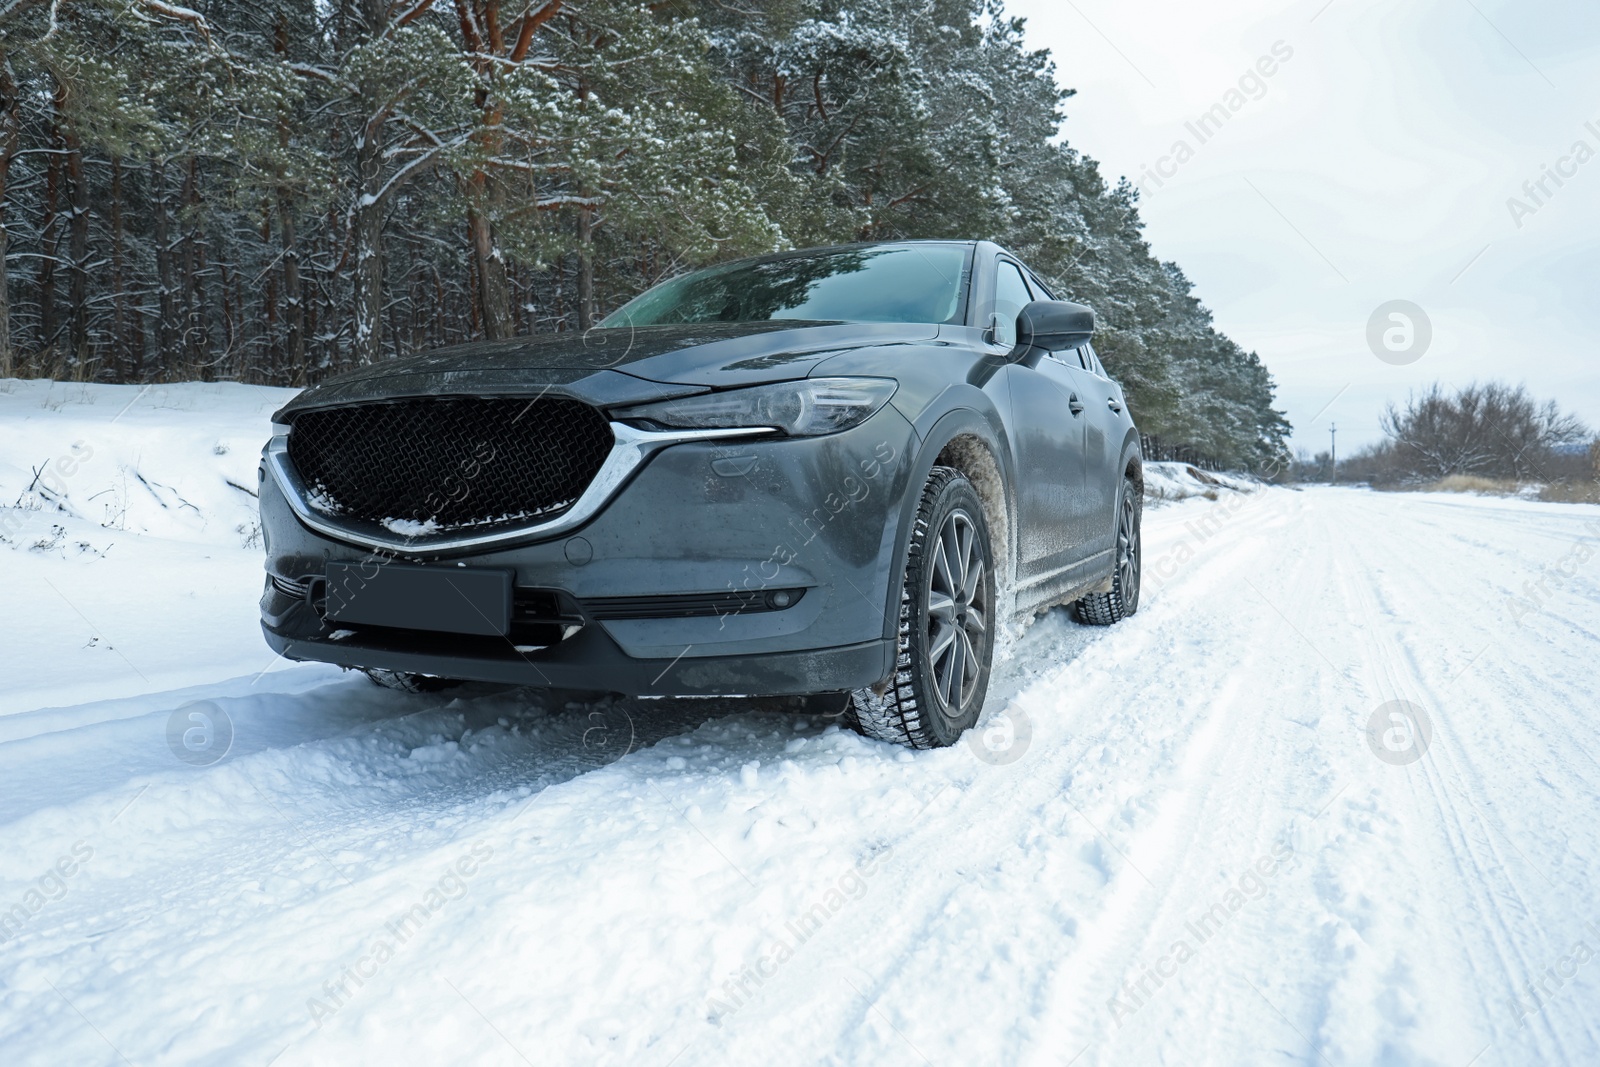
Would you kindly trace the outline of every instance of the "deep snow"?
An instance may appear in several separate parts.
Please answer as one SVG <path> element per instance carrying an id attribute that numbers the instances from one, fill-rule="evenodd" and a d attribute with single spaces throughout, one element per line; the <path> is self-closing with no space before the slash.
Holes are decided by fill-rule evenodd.
<path id="1" fill-rule="evenodd" d="M 197 385 L 134 389 L 0 382 L 0 1042 L 8 1063 L 1225 1064 L 1580 1064 L 1600 1061 L 1600 947 L 1595 891 L 1600 508 L 1338 489 L 1227 491 L 1146 512 L 1146 598 L 1137 617 L 1106 631 L 1077 626 L 1057 610 L 1032 626 L 997 673 L 985 726 L 952 750 L 913 753 L 862 739 L 828 722 L 727 701 L 621 701 L 556 708 L 527 690 L 394 695 L 330 667 L 276 663 L 255 628 L 261 557 L 249 526 L 256 451 L 284 391 Z M 42 462 L 76 457 L 93 450 L 43 496 L 22 492 Z M 213 748 L 184 748 L 184 731 L 210 729 Z"/>

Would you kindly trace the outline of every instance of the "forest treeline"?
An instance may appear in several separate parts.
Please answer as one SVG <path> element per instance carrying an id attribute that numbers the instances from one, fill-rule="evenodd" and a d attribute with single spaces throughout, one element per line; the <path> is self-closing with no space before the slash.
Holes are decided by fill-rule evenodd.
<path id="1" fill-rule="evenodd" d="M 1273 380 L 1257 358 L 1217 331 L 1179 268 L 1151 256 L 1129 183 L 1108 184 L 1093 162 L 1059 138 L 1068 92 L 1058 89 L 1050 53 L 1031 49 L 996 0 L 193 0 L 0 0 L 0 374 L 124 382 L 201 378 L 299 386 L 352 367 L 457 341 L 586 328 L 642 288 L 688 267 L 779 248 L 896 237 L 989 237 L 1009 246 L 1068 295 L 1095 307 L 1102 325 L 1096 344 L 1147 433 L 1227 465 L 1259 465 L 1281 455 L 1289 425 L 1273 407 Z"/>

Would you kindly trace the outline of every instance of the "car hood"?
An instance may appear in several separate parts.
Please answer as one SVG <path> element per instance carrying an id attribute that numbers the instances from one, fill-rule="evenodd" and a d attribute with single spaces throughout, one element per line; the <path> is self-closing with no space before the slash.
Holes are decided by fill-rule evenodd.
<path id="1" fill-rule="evenodd" d="M 938 326 L 922 324 L 772 322 L 610 328 L 453 346 L 348 372 L 303 392 L 280 411 L 282 417 L 304 409 L 407 396 L 473 393 L 560 393 L 598 404 L 632 403 L 720 388 L 802 378 L 822 361 L 841 352 L 868 347 L 917 343 L 937 337 Z"/>

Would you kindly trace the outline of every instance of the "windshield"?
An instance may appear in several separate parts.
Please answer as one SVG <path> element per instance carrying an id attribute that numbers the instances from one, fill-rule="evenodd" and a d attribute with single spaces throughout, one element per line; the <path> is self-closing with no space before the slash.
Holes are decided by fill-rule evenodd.
<path id="1" fill-rule="evenodd" d="M 962 317 L 962 283 L 969 247 L 951 244 L 918 244 L 830 250 L 766 260 L 733 263 L 674 278 L 643 293 L 601 322 L 602 327 L 784 320 L 931 323 L 955 323 Z"/>

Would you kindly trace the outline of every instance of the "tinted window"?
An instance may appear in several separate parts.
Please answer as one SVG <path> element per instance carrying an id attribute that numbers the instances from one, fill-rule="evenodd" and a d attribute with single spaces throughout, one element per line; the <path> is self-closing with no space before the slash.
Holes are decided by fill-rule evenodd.
<path id="1" fill-rule="evenodd" d="M 1021 311 L 1033 298 L 1021 273 L 1016 265 L 1007 261 L 999 261 L 995 302 L 995 339 L 998 344 L 1012 345 L 1016 344 L 1016 333 L 1017 319 Z"/>
<path id="2" fill-rule="evenodd" d="M 958 245 L 930 244 L 843 249 L 764 260 L 733 263 L 682 276 L 653 287 L 605 319 L 602 327 L 682 323 L 749 322 L 777 320 L 933 323 L 951 323 L 961 321 L 962 280 L 969 248 Z"/>

